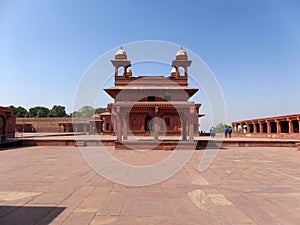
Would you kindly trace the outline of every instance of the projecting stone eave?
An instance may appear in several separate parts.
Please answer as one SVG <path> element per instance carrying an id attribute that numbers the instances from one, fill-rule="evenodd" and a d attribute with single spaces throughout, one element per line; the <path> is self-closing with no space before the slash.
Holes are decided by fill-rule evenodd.
<path id="1" fill-rule="evenodd" d="M 108 88 L 104 88 L 104 91 L 110 95 L 114 100 L 118 94 L 122 91 L 143 91 L 147 90 L 151 91 L 152 90 L 154 91 L 159 90 L 172 91 L 176 91 L 176 92 L 180 89 L 184 91 L 191 97 L 199 90 L 198 88 L 184 87 L 172 86 L 174 87 L 162 86 L 155 86 L 151 87 L 147 86 L 130 86 L 130 85 L 125 87 L 121 86 L 115 86 Z"/>

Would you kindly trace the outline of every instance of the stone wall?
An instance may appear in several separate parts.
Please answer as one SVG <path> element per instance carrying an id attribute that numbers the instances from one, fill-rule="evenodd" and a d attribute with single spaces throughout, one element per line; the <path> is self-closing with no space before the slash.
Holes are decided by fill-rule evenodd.
<path id="1" fill-rule="evenodd" d="M 62 124 L 68 124 L 72 127 L 72 118 L 17 118 L 17 131 L 22 132 L 66 132 L 63 127 Z M 87 124 L 89 123 L 89 118 L 76 118 L 76 123 Z"/>

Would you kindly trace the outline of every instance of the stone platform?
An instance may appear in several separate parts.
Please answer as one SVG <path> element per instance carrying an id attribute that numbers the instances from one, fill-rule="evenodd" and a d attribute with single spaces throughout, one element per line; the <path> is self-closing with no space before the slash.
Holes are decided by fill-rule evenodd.
<path id="1" fill-rule="evenodd" d="M 175 149 L 186 150 L 188 150 L 195 149 L 196 145 L 196 142 L 194 143 L 172 140 L 166 140 L 164 141 L 159 142 L 149 141 L 122 141 L 124 142 L 116 141 L 114 142 L 115 146 L 115 150 L 162 150 L 171 151 Z"/>
<path id="2" fill-rule="evenodd" d="M 222 139 L 221 137 L 214 138 L 199 136 L 201 137 L 195 137 L 195 142 L 193 143 L 178 141 L 181 137 L 168 137 L 168 139 L 159 143 L 152 141 L 151 137 L 132 138 L 124 142 L 124 144 L 116 140 L 116 136 L 108 135 L 88 135 L 81 133 L 75 137 L 73 133 L 69 134 L 59 133 L 53 133 L 49 134 L 41 133 L 30 134 L 26 133 L 21 139 L 21 145 L 26 146 L 102 146 L 100 145 L 109 146 L 116 146 L 116 150 L 128 150 L 127 143 L 134 149 L 144 148 L 149 149 L 172 150 L 176 148 L 177 144 L 180 143 L 182 149 L 196 149 L 200 149 L 222 147 L 296 147 L 300 140 L 296 139 L 285 139 L 263 138 L 235 137 Z"/>
<path id="3" fill-rule="evenodd" d="M 205 225 L 209 224 L 220 225 L 244 225 L 248 224 L 269 225 L 277 224 L 292 225 L 298 225 L 300 220 L 300 153 L 296 148 L 280 147 L 269 148 L 263 147 L 232 147 L 221 150 L 211 165 L 203 172 L 198 171 L 199 162 L 205 151 L 195 151 L 188 163 L 174 176 L 160 183 L 149 186 L 133 187 L 117 184 L 105 179 L 93 171 L 84 160 L 77 147 L 41 146 L 36 146 L 0 151 L 0 224 L 11 225 L 97 225 L 140 224 L 155 225 L 159 224 L 166 225 Z M 129 151 L 116 151 L 112 146 L 107 148 L 114 156 L 122 161 L 132 165 L 150 165 L 169 156 L 173 152 L 165 151 L 149 151 L 145 152 Z M 87 146 L 85 150 L 100 148 Z"/>
<path id="4" fill-rule="evenodd" d="M 131 147 L 132 145 L 132 149 L 142 148 L 156 150 L 172 150 L 176 148 L 178 141 L 170 141 L 160 142 L 160 145 L 156 142 L 142 141 L 138 141 L 126 142 L 122 143 L 114 140 L 98 140 L 90 139 L 80 140 L 76 141 L 75 139 L 71 140 L 67 139 L 34 139 L 28 139 L 16 142 L 14 146 L 72 146 L 103 146 L 116 146 L 116 150 L 127 150 L 131 149 L 125 146 L 127 142 Z M 253 140 L 225 140 L 221 141 L 211 140 L 196 140 L 194 144 L 187 142 L 181 142 L 181 149 L 196 149 L 204 149 L 209 143 L 209 148 L 224 147 L 296 147 L 300 141 L 296 140 Z M 4 144 L 3 147 L 7 147 Z"/>

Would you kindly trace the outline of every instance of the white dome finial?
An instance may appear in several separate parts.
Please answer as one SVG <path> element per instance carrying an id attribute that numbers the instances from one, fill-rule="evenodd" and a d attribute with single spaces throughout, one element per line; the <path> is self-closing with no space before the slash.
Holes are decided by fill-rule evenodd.
<path id="1" fill-rule="evenodd" d="M 121 46 L 119 50 L 117 51 L 115 55 L 115 59 L 127 59 L 127 55 L 125 50 L 124 50 L 122 46 Z"/>
<path id="2" fill-rule="evenodd" d="M 184 47 L 179 48 L 181 49 L 176 53 L 176 59 L 179 60 L 187 60 L 188 58 L 186 51 L 182 48 Z"/>

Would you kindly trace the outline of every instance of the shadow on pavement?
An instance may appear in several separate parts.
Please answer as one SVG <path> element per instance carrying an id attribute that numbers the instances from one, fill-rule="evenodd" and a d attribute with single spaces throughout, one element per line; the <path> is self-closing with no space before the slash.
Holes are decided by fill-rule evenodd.
<path id="1" fill-rule="evenodd" d="M 65 207 L 59 207 L 37 206 L 0 206 L 0 224 L 7 225 L 47 225 L 51 223 L 60 213 L 64 211 Z"/>

